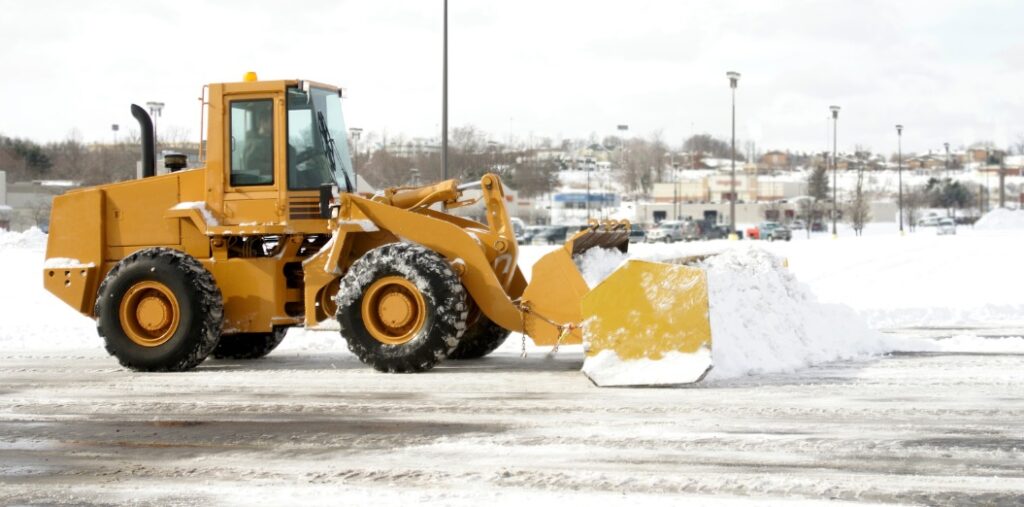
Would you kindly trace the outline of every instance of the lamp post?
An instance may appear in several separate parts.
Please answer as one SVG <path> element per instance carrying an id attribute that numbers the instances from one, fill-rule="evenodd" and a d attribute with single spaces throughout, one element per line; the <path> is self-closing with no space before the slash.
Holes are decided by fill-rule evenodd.
<path id="1" fill-rule="evenodd" d="M 353 127 L 349 129 L 350 135 L 353 141 L 353 146 L 354 156 L 352 157 L 353 161 L 353 174 L 355 178 L 353 191 L 357 191 L 358 181 L 358 176 L 357 165 L 359 152 L 358 145 L 361 135 L 362 129 L 357 127 Z"/>
<path id="2" fill-rule="evenodd" d="M 116 146 L 117 142 L 117 134 L 119 130 L 119 124 L 111 124 L 111 129 L 113 133 L 113 142 Z"/>
<path id="3" fill-rule="evenodd" d="M 904 235 L 903 204 L 902 171 L 902 159 L 901 142 L 903 126 L 904 125 L 898 124 L 895 126 L 898 136 L 898 197 L 899 219 L 899 230 L 901 235 Z"/>
<path id="4" fill-rule="evenodd" d="M 838 165 L 837 154 L 837 131 L 838 115 L 840 110 L 839 106 L 833 105 L 829 108 L 832 114 L 833 122 L 833 191 L 832 228 L 833 238 L 837 237 L 837 169 Z"/>
<path id="5" fill-rule="evenodd" d="M 443 65 L 442 100 L 442 136 L 441 157 L 442 181 L 448 179 L 448 163 L 447 159 L 448 149 L 448 51 L 448 1 L 444 0 L 443 9 Z"/>
<path id="6" fill-rule="evenodd" d="M 950 160 L 949 143 L 945 141 L 944 145 L 945 151 L 945 166 L 946 178 L 951 180 L 950 167 Z"/>
<path id="7" fill-rule="evenodd" d="M 590 205 L 591 195 L 591 169 L 589 161 L 585 159 L 583 166 L 586 172 L 587 177 L 586 198 L 585 206 L 586 210 L 586 217 L 588 224 L 591 217 Z"/>
<path id="8" fill-rule="evenodd" d="M 737 239 L 735 213 L 736 189 L 735 161 L 736 155 L 735 126 L 736 109 L 735 108 L 735 91 L 737 87 L 740 74 L 734 71 L 730 71 L 726 73 L 730 83 L 732 96 L 731 159 L 730 198 L 730 228 L 729 239 Z"/>
<path id="9" fill-rule="evenodd" d="M 162 102 L 149 101 L 146 104 L 152 117 L 153 127 L 153 138 L 154 150 L 155 152 L 158 145 L 157 128 L 157 118 L 161 116 L 162 110 L 165 104 Z"/>

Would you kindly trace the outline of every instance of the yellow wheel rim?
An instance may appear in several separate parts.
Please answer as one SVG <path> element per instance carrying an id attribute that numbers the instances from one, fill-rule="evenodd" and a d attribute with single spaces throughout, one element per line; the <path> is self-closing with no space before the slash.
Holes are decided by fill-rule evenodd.
<path id="1" fill-rule="evenodd" d="M 121 301 L 119 315 L 122 329 L 131 341 L 143 347 L 157 347 L 168 341 L 174 334 L 178 327 L 180 319 L 180 311 L 178 303 L 172 291 L 165 285 L 156 281 L 143 281 L 135 284 L 127 291 Z"/>
<path id="2" fill-rule="evenodd" d="M 361 307 L 361 316 L 366 328 L 375 339 L 387 345 L 401 345 L 411 340 L 422 329 L 426 315 L 426 306 L 424 298 L 416 286 L 404 278 L 397 276 L 389 276 L 375 281 L 365 292 Z"/>

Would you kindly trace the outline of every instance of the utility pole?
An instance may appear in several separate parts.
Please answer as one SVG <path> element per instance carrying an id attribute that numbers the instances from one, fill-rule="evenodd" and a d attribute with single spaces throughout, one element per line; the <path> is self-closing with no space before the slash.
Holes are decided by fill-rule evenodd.
<path id="1" fill-rule="evenodd" d="M 898 135 L 898 193 L 899 223 L 899 230 L 901 235 L 904 235 L 903 204 L 902 170 L 902 157 L 901 144 L 903 125 L 898 124 L 896 127 Z"/>
<path id="2" fill-rule="evenodd" d="M 950 160 L 949 143 L 945 141 L 944 145 L 945 151 L 945 166 L 946 178 L 951 180 L 950 164 Z"/>
<path id="3" fill-rule="evenodd" d="M 448 50 L 448 0 L 443 0 L 444 5 L 443 14 L 443 69 L 442 98 L 442 136 L 441 157 L 442 181 L 448 179 L 448 163 L 447 159 L 448 151 Z"/>
<path id="4" fill-rule="evenodd" d="M 154 153 L 158 155 L 157 150 L 158 152 L 157 118 L 161 117 L 162 110 L 165 104 L 162 102 L 149 101 L 146 104 L 152 117 L 153 127 L 153 135 Z"/>
<path id="5" fill-rule="evenodd" d="M 736 112 L 735 103 L 735 91 L 737 87 L 740 76 L 739 72 L 730 71 L 726 74 L 730 82 L 730 86 L 732 93 L 732 129 L 731 152 L 731 177 L 730 181 L 731 185 L 730 192 L 730 226 L 729 239 L 737 239 L 735 214 L 736 190 L 735 160 L 736 156 L 735 123 Z"/>
<path id="6" fill-rule="evenodd" d="M 999 168 L 999 204 L 1000 208 L 1005 208 L 1005 153 L 1000 153 Z"/>
<path id="7" fill-rule="evenodd" d="M 833 194 L 832 227 L 833 238 L 837 238 L 837 164 L 837 130 L 838 114 L 841 107 L 833 105 L 830 108 L 833 120 Z"/>
<path id="8" fill-rule="evenodd" d="M 361 137 L 362 129 L 357 127 L 354 127 L 349 129 L 353 142 L 353 146 L 354 156 L 352 157 L 353 161 L 353 174 L 355 181 L 353 181 L 353 192 L 357 191 L 358 183 L 358 166 L 357 168 L 359 151 L 358 143 Z"/>

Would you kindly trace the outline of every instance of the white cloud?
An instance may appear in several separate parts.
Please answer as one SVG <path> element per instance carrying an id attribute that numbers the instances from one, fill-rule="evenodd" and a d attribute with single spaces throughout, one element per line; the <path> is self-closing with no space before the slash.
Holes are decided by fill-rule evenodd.
<path id="1" fill-rule="evenodd" d="M 737 135 L 761 148 L 824 149 L 827 105 L 841 104 L 839 149 L 859 144 L 887 152 L 895 147 L 894 123 L 906 124 L 906 151 L 936 149 L 947 139 L 955 145 L 983 138 L 1006 144 L 1024 131 L 1020 118 L 1021 45 L 1012 24 L 1024 10 L 1017 2 L 883 1 L 737 1 L 710 2 L 512 1 L 473 2 L 450 0 L 450 118 L 452 125 L 474 124 L 501 139 L 516 137 L 607 135 L 620 123 L 629 123 L 631 134 L 646 135 L 657 130 L 673 145 L 693 131 L 729 135 L 729 93 L 725 70 L 740 70 Z M 160 125 L 184 127 L 199 135 L 199 90 L 204 83 L 238 80 L 246 70 L 257 70 L 262 78 L 310 78 L 347 87 L 349 125 L 411 135 L 435 135 L 440 121 L 440 1 L 396 0 L 317 2 L 11 2 L 0 22 L 0 96 L 4 96 L 0 133 L 55 141 L 75 127 L 89 140 L 108 139 L 110 123 L 133 126 L 127 104 L 159 99 L 167 103 Z"/>

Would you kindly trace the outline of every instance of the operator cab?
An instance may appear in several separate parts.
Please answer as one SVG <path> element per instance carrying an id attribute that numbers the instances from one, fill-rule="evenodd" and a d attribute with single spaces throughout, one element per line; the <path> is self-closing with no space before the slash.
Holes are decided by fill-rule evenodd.
<path id="1" fill-rule="evenodd" d="M 231 226 L 258 224 L 312 233 L 326 229 L 320 211 L 320 189 L 328 184 L 343 192 L 356 192 L 356 181 L 347 140 L 347 130 L 341 110 L 341 89 L 332 86 L 303 80 L 257 81 L 254 73 L 249 73 L 243 82 L 210 85 L 211 105 L 221 99 L 225 110 L 223 131 L 217 125 L 220 115 L 210 113 L 210 172 L 207 185 L 211 190 L 206 200 L 216 214 L 225 216 L 222 225 Z M 214 137 L 221 131 L 227 138 L 222 145 Z M 216 159 L 223 160 L 224 172 L 218 171 Z M 218 144 L 223 147 L 223 157 L 217 156 Z"/>

